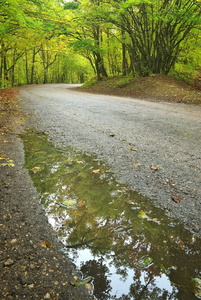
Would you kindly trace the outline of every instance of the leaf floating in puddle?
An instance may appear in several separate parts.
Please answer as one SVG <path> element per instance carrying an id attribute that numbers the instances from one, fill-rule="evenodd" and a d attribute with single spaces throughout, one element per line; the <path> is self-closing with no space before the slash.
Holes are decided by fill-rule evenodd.
<path id="1" fill-rule="evenodd" d="M 93 169 L 92 174 L 95 174 L 100 173 L 101 169 L 96 169 L 98 170 L 94 170 Z"/>
<path id="2" fill-rule="evenodd" d="M 200 299 L 201 297 L 201 279 L 199 278 L 193 278 L 192 281 L 194 285 L 194 292 L 195 296 L 199 297 Z"/>
<path id="3" fill-rule="evenodd" d="M 137 267 L 141 269 L 146 268 L 148 268 L 153 262 L 153 258 L 148 256 L 143 257 L 137 264 Z"/>
<path id="4" fill-rule="evenodd" d="M 140 219 L 147 219 L 150 217 L 147 216 L 145 211 L 141 211 L 138 215 L 137 217 Z"/>
<path id="5" fill-rule="evenodd" d="M 70 281 L 70 284 L 76 287 L 78 287 L 86 284 L 87 283 L 91 282 L 92 281 L 92 277 L 89 277 L 84 280 L 80 281 L 73 281 L 75 282 Z"/>
<path id="6" fill-rule="evenodd" d="M 45 241 L 41 241 L 40 245 L 45 248 L 51 248 L 52 246 L 51 242 L 47 240 L 43 240 Z"/>
<path id="7" fill-rule="evenodd" d="M 77 203 L 76 200 L 71 199 L 69 200 L 65 200 L 63 203 L 63 205 L 68 206 L 72 206 L 76 204 Z"/>
<path id="8" fill-rule="evenodd" d="M 81 199 L 81 200 L 78 201 L 77 205 L 81 207 L 85 205 L 85 201 Z"/>

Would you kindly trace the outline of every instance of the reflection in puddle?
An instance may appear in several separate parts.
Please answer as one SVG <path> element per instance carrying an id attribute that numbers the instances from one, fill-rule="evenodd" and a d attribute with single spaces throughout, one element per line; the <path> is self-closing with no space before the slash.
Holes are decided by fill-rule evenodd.
<path id="1" fill-rule="evenodd" d="M 201 241 L 193 236 L 174 220 L 168 218 L 163 211 L 155 207 L 151 200 L 122 185 L 118 184 L 102 162 L 75 149 L 69 148 L 62 150 L 55 147 L 47 140 L 47 136 L 28 130 L 23 136 L 26 160 L 26 166 L 29 170 L 35 185 L 41 196 L 41 202 L 45 209 L 50 222 L 64 245 L 64 250 L 72 259 L 85 276 L 94 276 L 94 294 L 98 300 L 115 299 L 180 299 L 185 300 L 201 298 L 199 287 L 191 279 L 201 277 L 200 247 Z"/>

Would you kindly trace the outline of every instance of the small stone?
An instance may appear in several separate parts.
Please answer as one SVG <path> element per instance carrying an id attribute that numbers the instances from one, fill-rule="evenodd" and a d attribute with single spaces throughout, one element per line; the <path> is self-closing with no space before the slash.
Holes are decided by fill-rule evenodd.
<path id="1" fill-rule="evenodd" d="M 11 259 L 8 259 L 8 260 L 4 262 L 4 266 L 9 266 L 13 264 L 15 262 Z"/>
<path id="2" fill-rule="evenodd" d="M 74 280 L 77 281 L 79 277 L 75 275 L 74 277 L 73 275 Z"/>
<path id="3" fill-rule="evenodd" d="M 60 283 L 57 281 L 55 281 L 54 284 L 57 285 Z"/>
<path id="4" fill-rule="evenodd" d="M 50 293 L 46 293 L 46 296 L 45 294 L 44 299 L 50 299 L 51 295 L 50 297 Z"/>
<path id="5" fill-rule="evenodd" d="M 13 244 L 17 242 L 17 239 L 13 239 L 9 242 Z"/>
<path id="6" fill-rule="evenodd" d="M 86 289 L 89 294 L 93 293 L 92 292 L 92 287 L 93 289 L 92 284 L 88 283 L 86 283 L 85 286 Z"/>
<path id="7" fill-rule="evenodd" d="M 29 283 L 28 288 L 32 289 L 30 288 L 34 288 L 34 284 L 30 284 Z"/>
<path id="8" fill-rule="evenodd" d="M 30 267 L 30 269 L 35 269 L 35 265 L 33 264 L 31 264 Z"/>

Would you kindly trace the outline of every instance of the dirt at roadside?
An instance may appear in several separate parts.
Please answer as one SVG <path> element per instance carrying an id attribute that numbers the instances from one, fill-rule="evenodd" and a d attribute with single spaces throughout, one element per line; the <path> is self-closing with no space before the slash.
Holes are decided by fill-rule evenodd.
<path id="1" fill-rule="evenodd" d="M 61 246 L 48 222 L 44 212 L 39 203 L 39 197 L 24 166 L 24 156 L 23 145 L 19 135 L 22 131 L 26 116 L 18 110 L 18 101 L 14 99 L 18 92 L 17 88 L 8 90 L 0 91 L 0 299 L 71 299 L 94 299 L 89 293 L 85 285 L 77 288 L 70 285 L 70 281 L 75 281 L 76 278 L 81 279 L 81 275 L 76 269 L 74 265 L 61 251 Z"/>
<path id="2" fill-rule="evenodd" d="M 157 75 L 133 79 L 128 77 L 119 76 L 109 77 L 85 87 L 78 88 L 85 92 L 89 92 L 98 94 L 102 94 L 119 96 L 150 100 L 158 102 L 161 101 L 165 101 L 179 103 L 201 104 L 201 80 L 200 78 L 190 83 L 185 82 L 174 77 L 161 74 L 155 74 Z"/>

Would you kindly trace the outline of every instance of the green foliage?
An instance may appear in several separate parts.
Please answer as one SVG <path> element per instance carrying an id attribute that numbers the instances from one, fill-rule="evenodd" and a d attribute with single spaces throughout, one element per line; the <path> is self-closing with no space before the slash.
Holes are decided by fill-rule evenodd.
<path id="1" fill-rule="evenodd" d="M 129 52 L 131 57 L 132 67 L 135 72 L 141 76 L 148 75 L 151 73 L 163 73 L 168 74 L 171 69 L 174 65 L 177 58 L 181 51 L 181 46 L 182 42 L 187 40 L 189 34 L 196 26 L 200 25 L 200 14 L 201 10 L 199 2 L 192 2 L 187 0 L 171 1 L 160 0 L 156 1 L 151 0 L 147 1 L 141 0 L 133 1 L 129 0 L 127 1 L 121 1 L 113 2 L 113 5 L 115 14 L 111 14 L 111 22 L 121 29 L 125 30 L 128 34 L 130 38 Z"/>
<path id="2" fill-rule="evenodd" d="M 98 82 L 97 77 L 94 77 L 90 78 L 86 81 L 85 82 L 82 86 L 84 88 L 90 86 L 92 86 Z"/>
<path id="3" fill-rule="evenodd" d="M 201 36 L 200 31 L 195 30 L 189 37 L 188 41 L 185 42 L 182 46 L 183 50 L 178 57 L 174 68 L 171 73 L 175 76 L 185 80 L 194 80 L 199 73 L 201 69 Z"/>
<path id="4" fill-rule="evenodd" d="M 66 4 L 65 2 L 64 9 L 66 10 L 70 9 L 73 10 L 78 9 L 79 5 L 79 3 L 75 2 L 67 2 Z"/>
<path id="5" fill-rule="evenodd" d="M 130 82 L 132 79 L 129 77 L 125 77 L 127 78 L 123 78 L 118 81 L 115 83 L 115 87 L 121 88 L 127 86 Z"/>
<path id="6" fill-rule="evenodd" d="M 84 40 L 80 40 L 72 42 L 69 46 L 73 48 L 75 51 L 82 52 L 83 50 L 92 51 L 97 51 L 97 46 L 95 45 L 96 41 L 91 39 L 82 39 Z"/>
<path id="7" fill-rule="evenodd" d="M 136 76 L 144 76 L 157 73 L 170 73 L 186 79 L 194 79 L 201 70 L 201 55 L 200 16 L 201 10 L 199 1 L 180 0 L 176 1 L 154 0 L 121 0 L 106 2 L 95 0 L 90 2 L 86 0 L 65 2 L 54 0 L 8 0 L 1 3 L 0 22 L 0 87 L 4 87 L 24 84 L 48 82 L 77 82 L 95 73 L 98 79 L 112 75 L 113 76 L 122 74 Z M 115 86 L 124 86 L 128 83 L 124 80 Z"/>

